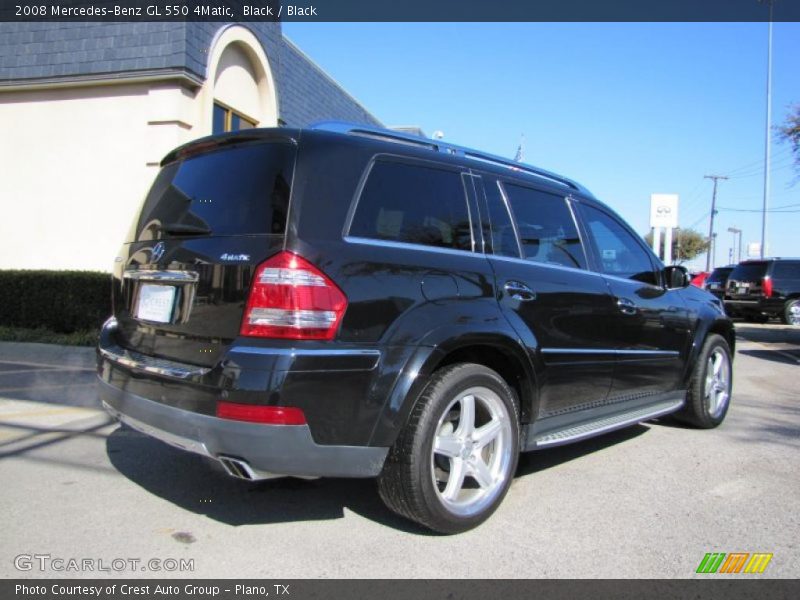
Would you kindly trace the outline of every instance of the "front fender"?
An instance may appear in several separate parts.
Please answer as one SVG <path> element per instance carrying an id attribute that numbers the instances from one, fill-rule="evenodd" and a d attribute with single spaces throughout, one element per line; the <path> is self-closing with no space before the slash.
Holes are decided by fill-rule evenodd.
<path id="1" fill-rule="evenodd" d="M 725 313 L 720 301 L 704 291 L 691 289 L 685 298 L 690 311 L 690 320 L 693 324 L 693 333 L 692 342 L 686 362 L 686 367 L 683 377 L 683 389 L 688 387 L 703 344 L 710 333 L 715 333 L 723 336 L 729 344 L 732 354 L 731 358 L 735 357 L 735 347 L 736 341 L 734 323 Z"/>

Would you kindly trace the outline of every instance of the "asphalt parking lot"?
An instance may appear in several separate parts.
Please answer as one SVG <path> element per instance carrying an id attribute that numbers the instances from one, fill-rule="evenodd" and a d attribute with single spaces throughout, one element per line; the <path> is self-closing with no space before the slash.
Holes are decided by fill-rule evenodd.
<path id="1" fill-rule="evenodd" d="M 389 513 L 382 505 L 373 481 L 330 479 L 307 481 L 288 479 L 251 484 L 232 479 L 204 459 L 174 449 L 113 422 L 97 407 L 91 349 L 70 350 L 29 344 L 0 343 L 0 502 L 4 511 L 0 551 L 1 577 L 138 576 L 311 578 L 322 577 L 385 578 L 532 578 L 536 577 L 671 578 L 691 577 L 707 552 L 766 552 L 774 555 L 763 575 L 733 575 L 729 577 L 798 577 L 800 573 L 800 518 L 796 509 L 800 483 L 800 330 L 776 324 L 754 325 L 741 323 L 734 373 L 734 395 L 726 423 L 714 431 L 698 431 L 655 421 L 571 446 L 524 455 L 510 493 L 496 514 L 480 528 L 457 536 L 435 536 Z M 40 570 L 44 560 L 90 559 L 96 571 Z M 152 558 L 174 567 L 167 559 L 193 561 L 193 570 L 141 570 Z M 126 560 L 123 570 L 107 570 L 115 559 Z M 22 556 L 49 555 L 49 559 L 18 559 Z"/>

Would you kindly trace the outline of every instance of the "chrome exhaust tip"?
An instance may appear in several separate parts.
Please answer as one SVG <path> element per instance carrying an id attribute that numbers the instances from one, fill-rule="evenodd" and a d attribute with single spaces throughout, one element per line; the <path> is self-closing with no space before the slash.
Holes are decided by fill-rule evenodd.
<path id="1" fill-rule="evenodd" d="M 285 475 L 256 471 L 251 467 L 247 461 L 238 458 L 220 455 L 216 458 L 222 465 L 227 474 L 238 479 L 249 481 L 256 481 L 286 477 Z"/>
<path id="2" fill-rule="evenodd" d="M 247 462 L 240 459 L 229 457 L 220 456 L 218 459 L 228 475 L 240 479 L 251 481 L 256 480 L 257 478 L 254 472 Z"/>

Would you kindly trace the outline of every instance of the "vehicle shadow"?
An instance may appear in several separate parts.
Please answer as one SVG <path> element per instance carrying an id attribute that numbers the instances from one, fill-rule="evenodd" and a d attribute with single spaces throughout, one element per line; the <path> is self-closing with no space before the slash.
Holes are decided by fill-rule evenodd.
<path id="1" fill-rule="evenodd" d="M 735 322 L 735 328 L 737 336 L 745 340 L 765 344 L 787 344 L 800 347 L 800 327 L 795 327 L 776 323 L 772 323 L 765 325 L 755 325 L 742 322 Z"/>
<path id="2" fill-rule="evenodd" d="M 630 427 L 578 442 L 552 448 L 523 453 L 520 458 L 516 474 L 517 478 L 522 477 L 556 467 L 562 464 L 582 457 L 586 455 L 601 451 L 621 443 L 634 439 L 647 432 L 651 428 L 646 424 L 641 423 Z"/>
<path id="3" fill-rule="evenodd" d="M 740 350 L 738 353 L 756 358 L 792 365 L 800 364 L 800 349 L 796 350 Z"/>
<path id="4" fill-rule="evenodd" d="M 252 483 L 238 480 L 227 475 L 215 461 L 174 448 L 122 425 L 107 437 L 106 448 L 109 461 L 119 473 L 151 493 L 181 508 L 233 526 L 339 519 L 349 510 L 367 519 L 404 532 L 428 536 L 437 535 L 393 513 L 382 504 L 375 479 L 341 479 L 325 478 L 313 480 L 286 478 Z M 637 437 L 649 429 L 640 425 L 584 442 L 522 455 L 516 477 L 523 477 Z"/>
<path id="5" fill-rule="evenodd" d="M 108 436 L 106 446 L 110 462 L 118 472 L 149 492 L 181 508 L 232 526 L 338 519 L 343 518 L 345 509 L 350 510 L 365 518 L 402 531 L 425 535 L 428 531 L 390 512 L 383 504 L 374 479 L 345 479 L 325 478 L 310 480 L 285 478 L 255 482 L 242 481 L 231 477 L 213 460 L 174 448 L 122 425 Z"/>

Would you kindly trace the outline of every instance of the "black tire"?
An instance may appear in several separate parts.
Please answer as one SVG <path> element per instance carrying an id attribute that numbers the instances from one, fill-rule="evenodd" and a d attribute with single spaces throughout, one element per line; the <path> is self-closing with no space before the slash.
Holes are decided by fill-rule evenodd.
<path id="1" fill-rule="evenodd" d="M 785 305 L 783 311 L 781 314 L 781 320 L 784 324 L 796 326 L 800 326 L 800 299 L 789 300 Z"/>
<path id="2" fill-rule="evenodd" d="M 709 334 L 705 341 L 697 359 L 690 382 L 685 406 L 673 416 L 678 420 L 696 427 L 706 429 L 715 428 L 723 422 L 729 408 L 732 389 L 733 376 L 731 354 L 729 344 L 722 336 L 715 334 Z M 725 387 L 725 394 L 724 401 L 715 391 L 719 387 L 715 378 L 710 395 L 708 391 L 709 381 L 708 382 L 709 370 L 717 357 L 724 359 L 724 367 L 727 381 L 719 383 Z"/>
<path id="3" fill-rule="evenodd" d="M 501 503 L 511 484 L 518 463 L 520 430 L 519 409 L 514 393 L 500 375 L 485 366 L 468 363 L 447 366 L 436 372 L 417 400 L 407 423 L 390 451 L 378 482 L 381 498 L 391 510 L 436 532 L 448 534 L 463 532 L 475 527 L 487 519 Z M 492 428 L 498 428 L 498 434 L 488 443 L 478 439 L 483 425 L 492 425 L 483 430 L 485 434 Z M 446 446 L 447 454 L 441 452 L 441 445 L 460 440 L 463 446 Z M 471 430 L 469 426 L 469 404 L 473 405 Z M 434 452 L 434 439 L 440 446 L 440 451 Z M 486 486 L 478 482 L 482 476 Z"/>

